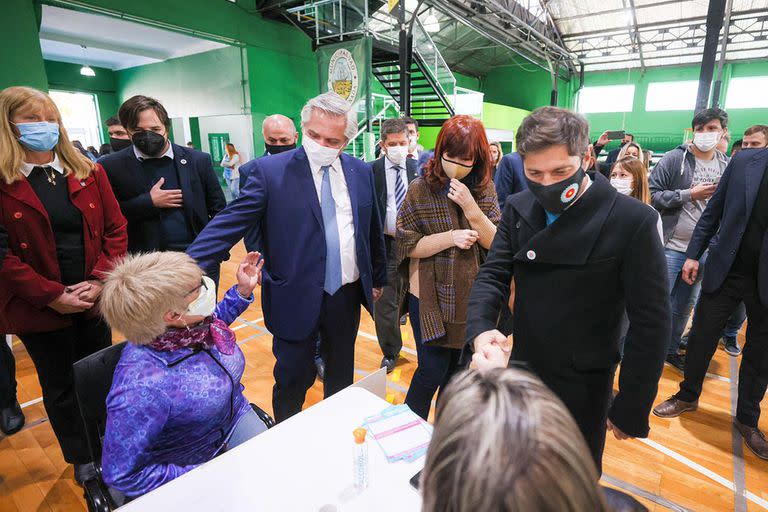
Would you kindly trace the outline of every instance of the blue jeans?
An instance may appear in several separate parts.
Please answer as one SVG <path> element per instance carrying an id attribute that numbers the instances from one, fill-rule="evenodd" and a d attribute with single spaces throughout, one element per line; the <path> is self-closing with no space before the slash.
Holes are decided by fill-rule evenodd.
<path id="1" fill-rule="evenodd" d="M 239 183 L 240 181 L 239 177 L 234 179 L 225 179 L 229 189 L 233 200 L 238 198 L 240 195 Z"/>
<path id="2" fill-rule="evenodd" d="M 442 390 L 457 370 L 461 350 L 423 344 L 419 316 L 419 299 L 409 293 L 407 297 L 410 318 L 414 334 L 414 340 L 416 345 L 418 365 L 415 371 L 404 403 L 409 406 L 413 412 L 426 420 L 429 414 L 432 399 L 438 389 Z"/>
<path id="3" fill-rule="evenodd" d="M 238 421 L 226 445 L 226 452 L 258 435 L 267 430 L 266 426 L 261 420 L 255 412 L 251 409 Z"/>
<path id="4" fill-rule="evenodd" d="M 704 254 L 700 260 L 700 270 L 694 285 L 689 285 L 683 281 L 681 274 L 682 267 L 687 259 L 685 253 L 665 248 L 665 253 L 667 264 L 672 314 L 672 330 L 668 347 L 668 355 L 673 355 L 678 353 L 681 338 L 693 309 L 698 299 L 701 289 L 701 280 L 703 273 L 703 268 L 706 261 L 707 253 Z"/>

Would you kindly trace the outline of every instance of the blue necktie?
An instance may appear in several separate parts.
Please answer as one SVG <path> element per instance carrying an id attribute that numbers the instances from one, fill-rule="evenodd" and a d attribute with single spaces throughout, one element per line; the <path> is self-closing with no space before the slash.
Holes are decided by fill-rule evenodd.
<path id="1" fill-rule="evenodd" d="M 324 289 L 328 294 L 333 295 L 342 285 L 341 268 L 340 243 L 336 214 L 336 205 L 332 193 L 330 181 L 330 166 L 324 166 L 320 168 L 323 173 L 321 189 L 321 206 L 325 232 L 326 246 L 326 256 Z"/>
<path id="2" fill-rule="evenodd" d="M 394 169 L 396 173 L 395 188 L 395 193 L 396 209 L 398 212 L 402 205 L 406 192 L 404 184 L 402 178 L 401 173 L 401 169 L 399 166 L 395 166 Z"/>

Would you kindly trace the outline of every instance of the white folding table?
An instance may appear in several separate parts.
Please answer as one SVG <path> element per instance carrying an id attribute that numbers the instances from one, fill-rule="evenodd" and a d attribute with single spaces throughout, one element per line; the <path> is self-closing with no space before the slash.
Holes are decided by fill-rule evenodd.
<path id="1" fill-rule="evenodd" d="M 181 512 L 298 511 L 323 512 L 418 511 L 422 508 L 420 494 L 409 485 L 410 478 L 424 467 L 424 456 L 412 462 L 389 463 L 374 440 L 369 440 L 370 486 L 362 492 L 356 492 L 352 486 L 353 464 L 353 431 L 367 417 L 383 411 L 390 404 L 364 389 L 350 387 L 313 406 L 238 447 L 120 508 L 121 512 L 177 511 Z"/>

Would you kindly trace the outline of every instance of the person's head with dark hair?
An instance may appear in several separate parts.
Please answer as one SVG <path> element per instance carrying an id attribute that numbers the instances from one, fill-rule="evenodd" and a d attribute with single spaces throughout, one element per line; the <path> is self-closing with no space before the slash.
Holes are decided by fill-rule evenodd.
<path id="1" fill-rule="evenodd" d="M 516 136 L 517 151 L 523 159 L 526 181 L 531 191 L 544 209 L 552 214 L 559 214 L 575 202 L 584 190 L 589 179 L 584 171 L 591 165 L 588 121 L 581 115 L 569 110 L 557 107 L 541 107 L 533 112 L 523 120 Z"/>
<path id="2" fill-rule="evenodd" d="M 731 148 L 731 152 L 730 155 L 732 157 L 736 154 L 742 149 L 743 143 L 743 139 L 737 139 L 733 144 Z"/>
<path id="3" fill-rule="evenodd" d="M 188 141 L 186 144 L 186 146 L 192 149 L 196 148 L 195 147 L 193 142 L 192 141 Z"/>
<path id="4" fill-rule="evenodd" d="M 168 137 L 170 126 L 170 119 L 166 110 L 160 102 L 153 98 L 141 95 L 137 95 L 128 99 L 121 105 L 118 114 L 121 123 L 128 133 L 135 147 L 143 154 L 148 157 L 160 157 L 167 149 L 169 144 Z"/>
<path id="5" fill-rule="evenodd" d="M 487 187 L 491 179 L 493 164 L 484 127 L 481 121 L 469 115 L 455 115 L 444 123 L 437 137 L 434 156 L 425 166 L 424 178 L 435 193 L 447 186 L 451 179 L 457 179 L 463 182 L 473 193 L 481 191 Z"/>
<path id="6" fill-rule="evenodd" d="M 764 125 L 753 125 L 745 130 L 743 140 L 741 147 L 745 149 L 754 148 L 764 148 L 768 146 L 768 126 Z"/>
<path id="7" fill-rule="evenodd" d="M 625 133 L 624 137 L 622 139 L 621 146 L 625 146 L 627 144 L 634 142 L 634 135 L 630 133 Z"/>
<path id="8" fill-rule="evenodd" d="M 728 118 L 728 113 L 719 108 L 710 108 L 701 111 L 695 114 L 692 120 L 691 126 L 694 132 L 693 141 L 693 150 L 697 157 L 707 159 L 711 159 L 711 153 L 717 146 L 720 141 L 727 132 Z"/>
<path id="9" fill-rule="evenodd" d="M 131 145 L 130 136 L 117 116 L 112 116 L 106 120 L 105 124 L 106 124 L 110 140 L 111 152 L 121 150 Z"/>
<path id="10" fill-rule="evenodd" d="M 403 119 L 387 119 L 382 122 L 380 130 L 380 146 L 387 159 L 395 165 L 401 167 L 403 166 L 408 155 L 408 148 L 409 144 L 408 133 L 408 128 Z"/>
<path id="11" fill-rule="evenodd" d="M 418 121 L 410 117 L 403 117 L 402 119 L 406 125 L 408 130 L 409 144 L 409 152 L 413 154 L 416 150 L 418 145 L 418 141 L 420 137 L 419 126 Z"/>

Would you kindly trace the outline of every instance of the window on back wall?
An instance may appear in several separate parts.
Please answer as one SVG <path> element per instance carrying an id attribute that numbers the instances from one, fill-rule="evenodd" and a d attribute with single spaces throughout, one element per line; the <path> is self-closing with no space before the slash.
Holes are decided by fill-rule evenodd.
<path id="1" fill-rule="evenodd" d="M 698 80 L 682 81 L 650 83 L 648 87 L 645 107 L 646 111 L 668 111 L 687 110 L 694 111 L 696 102 L 698 89 Z"/>
<path id="2" fill-rule="evenodd" d="M 633 102 L 635 85 L 614 85 L 612 86 L 604 86 L 584 87 L 578 92 L 577 105 L 577 110 L 582 113 L 632 112 L 633 106 Z"/>
<path id="3" fill-rule="evenodd" d="M 768 76 L 757 76 L 753 77 L 741 77 L 733 78 L 729 81 L 725 105 L 725 109 L 750 108 L 768 108 L 768 81 Z"/>

